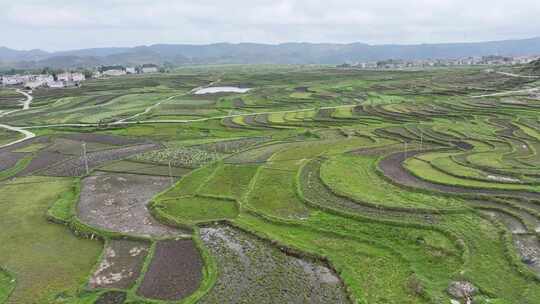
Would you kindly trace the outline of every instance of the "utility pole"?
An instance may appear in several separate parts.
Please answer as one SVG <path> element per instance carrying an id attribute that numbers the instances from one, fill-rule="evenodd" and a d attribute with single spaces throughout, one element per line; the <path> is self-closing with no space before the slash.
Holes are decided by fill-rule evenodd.
<path id="1" fill-rule="evenodd" d="M 171 160 L 169 160 L 168 164 L 168 168 L 170 180 L 171 187 L 172 186 L 174 181 L 173 180 L 172 173 L 171 164 Z"/>
<path id="2" fill-rule="evenodd" d="M 87 157 L 86 144 L 85 142 L 82 143 L 83 155 L 83 159 L 85 167 L 86 174 L 88 175 L 89 173 L 88 161 Z"/>
<path id="3" fill-rule="evenodd" d="M 421 128 L 422 124 L 421 118 L 419 118 L 418 121 L 418 129 L 420 133 L 420 150 L 423 150 L 423 133 Z M 418 108 L 418 103 L 415 99 L 415 108 L 419 109 Z"/>
<path id="4" fill-rule="evenodd" d="M 420 150 L 423 150 L 423 133 L 421 127 L 421 122 L 420 125 L 418 129 L 419 129 L 420 133 Z"/>
<path id="5" fill-rule="evenodd" d="M 404 141 L 404 152 L 405 158 L 403 159 L 407 159 L 407 143 L 408 142 Z"/>
<path id="6" fill-rule="evenodd" d="M 420 150 L 423 150 L 423 134 L 421 130 L 420 134 L 421 144 Z"/>

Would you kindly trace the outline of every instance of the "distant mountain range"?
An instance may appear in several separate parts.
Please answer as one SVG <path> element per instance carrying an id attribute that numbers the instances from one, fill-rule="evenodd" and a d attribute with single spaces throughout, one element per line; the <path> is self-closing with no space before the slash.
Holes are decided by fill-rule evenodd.
<path id="1" fill-rule="evenodd" d="M 53 52 L 39 50 L 21 51 L 0 46 L 0 67 L 7 68 L 41 68 L 45 67 L 60 68 L 91 67 L 99 65 L 135 65 L 146 63 L 181 65 L 186 64 L 227 64 L 231 63 L 244 64 L 337 64 L 349 62 L 374 61 L 392 59 L 414 60 L 423 59 L 447 59 L 491 55 L 515 56 L 540 54 L 540 37 L 528 39 L 497 41 L 488 42 L 404 45 L 370 45 L 361 43 L 341 44 L 317 43 L 287 43 L 275 45 L 248 43 L 231 44 L 225 43 L 202 45 L 170 44 L 159 44 L 147 46 L 106 48 L 98 48 Z"/>

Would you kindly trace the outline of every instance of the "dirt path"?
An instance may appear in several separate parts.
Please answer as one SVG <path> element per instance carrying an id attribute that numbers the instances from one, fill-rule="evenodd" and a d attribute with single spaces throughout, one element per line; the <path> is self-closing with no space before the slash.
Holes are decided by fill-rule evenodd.
<path id="1" fill-rule="evenodd" d="M 497 195 L 540 199 L 540 193 L 535 193 L 522 191 L 504 190 L 467 188 L 445 185 L 434 183 L 418 178 L 405 169 L 402 164 L 405 159 L 412 157 L 421 153 L 425 153 L 427 151 L 408 151 L 406 152 L 400 152 L 392 154 L 386 157 L 379 162 L 379 167 L 386 177 L 399 184 L 416 188 L 420 188 L 442 192 L 448 193 L 469 194 L 474 194 Z"/>
<path id="2" fill-rule="evenodd" d="M 11 114 L 22 110 L 18 109 L 17 110 L 5 111 L 0 111 L 0 118 Z"/>
<path id="3" fill-rule="evenodd" d="M 32 97 L 30 94 L 19 89 L 18 89 L 15 91 L 25 96 L 26 98 L 27 99 L 22 102 L 23 108 L 22 110 L 28 110 L 33 99 L 33 95 Z"/>
<path id="4" fill-rule="evenodd" d="M 25 130 L 21 128 L 11 126 L 3 124 L 0 124 L 0 128 L 4 128 L 9 130 L 21 133 L 24 135 L 24 138 L 16 140 L 10 143 L 2 145 L 0 147 L 1 148 L 7 147 L 24 141 L 29 139 L 35 137 L 35 134 L 27 130 Z"/>
<path id="5" fill-rule="evenodd" d="M 498 71 L 499 72 L 495 72 L 498 74 L 511 77 L 520 78 L 536 79 L 540 79 L 540 76 L 526 75 L 522 75 L 511 73 L 506 72 L 502 72 Z"/>
<path id="6" fill-rule="evenodd" d="M 148 107 L 142 112 L 135 114 L 131 116 L 117 121 L 110 124 L 111 125 L 120 124 L 124 123 L 129 120 L 131 120 L 140 116 L 148 113 L 153 109 L 157 107 L 163 103 L 179 96 L 182 96 L 180 95 L 175 95 L 167 98 L 156 103 L 155 104 Z"/>
<path id="7" fill-rule="evenodd" d="M 528 88 L 530 89 L 517 90 L 513 91 L 509 91 L 494 93 L 481 95 L 471 96 L 471 98 L 478 98 L 491 97 L 506 96 L 515 94 L 528 93 L 532 93 L 536 92 L 540 90 L 540 88 Z"/>
<path id="8" fill-rule="evenodd" d="M 0 124 L 0 127 L 3 128 L 13 131 L 21 133 L 26 137 L 7 144 L 0 146 L 0 148 L 6 147 L 26 140 L 35 137 L 35 134 L 29 131 L 22 129 L 24 128 L 15 127 L 3 124 Z M 21 109 L 26 110 L 30 108 L 30 105 L 33 99 L 33 97 L 29 94 L 19 89 L 15 90 L 21 94 L 23 94 L 26 98 L 27 99 L 22 102 L 23 108 Z M 11 114 L 16 112 L 21 111 L 21 110 L 11 110 L 13 111 L 0 112 L 0 118 Z"/>

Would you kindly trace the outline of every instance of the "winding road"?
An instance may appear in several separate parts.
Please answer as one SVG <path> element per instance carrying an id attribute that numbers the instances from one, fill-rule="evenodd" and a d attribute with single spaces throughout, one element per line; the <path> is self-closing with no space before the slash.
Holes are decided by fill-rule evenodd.
<path id="1" fill-rule="evenodd" d="M 32 96 L 26 92 L 23 91 L 19 89 L 16 90 L 16 91 L 21 94 L 25 96 L 26 98 L 26 100 L 22 101 L 23 109 L 21 110 L 28 110 L 30 107 L 30 105 L 33 100 L 33 96 Z"/>
<path id="2" fill-rule="evenodd" d="M 11 126 L 3 124 L 0 124 L 0 128 L 4 128 L 13 131 L 21 133 L 24 135 L 24 138 L 16 140 L 10 143 L 0 146 L 0 148 L 4 148 L 21 142 L 29 139 L 35 137 L 35 134 L 29 131 L 24 129 L 25 128 Z M 26 100 L 22 101 L 23 108 L 18 110 L 14 110 L 0 113 L 0 118 L 19 111 L 26 110 L 30 109 L 30 106 L 33 99 L 33 96 L 19 89 L 15 90 L 26 97 Z"/>
<path id="3" fill-rule="evenodd" d="M 24 138 L 16 140 L 10 143 L 3 145 L 0 146 L 0 148 L 2 148 L 10 146 L 35 137 L 35 134 L 27 130 L 22 129 L 20 128 L 7 125 L 3 124 L 0 124 L 0 128 L 4 128 L 9 130 L 21 133 L 24 135 Z"/>
<path id="4" fill-rule="evenodd" d="M 496 93 L 486 94 L 474 96 L 471 96 L 471 98 L 475 98 L 494 97 L 512 95 L 512 94 L 533 93 L 539 91 L 540 91 L 540 87 L 535 87 L 537 88 L 531 88 L 519 90 L 509 91 L 500 92 Z M 519 78 L 536 79 L 540 79 L 540 76 L 526 75 L 521 75 L 512 73 L 497 71 L 494 73 L 510 77 Z"/>

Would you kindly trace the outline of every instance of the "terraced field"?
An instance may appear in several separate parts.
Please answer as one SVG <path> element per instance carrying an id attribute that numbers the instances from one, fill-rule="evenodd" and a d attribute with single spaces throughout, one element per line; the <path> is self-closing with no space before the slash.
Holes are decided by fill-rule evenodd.
<path id="1" fill-rule="evenodd" d="M 371 71 L 314 66 L 186 67 L 171 73 L 88 81 L 83 87 L 69 90 L 35 90 L 32 108 L 1 116 L 0 123 L 34 132 L 37 137 L 11 145 L 23 136 L 21 132 L 0 130 L 0 229 L 0 303 L 145 303 L 152 304 L 175 303 L 432 303 L 529 304 L 540 302 L 540 99 L 524 90 L 540 87 L 540 79 L 509 77 L 477 68 L 412 71 Z M 253 88 L 245 93 L 194 94 L 192 89 L 209 85 Z M 0 111 L 11 110 L 17 101 L 12 91 L 0 89 Z"/>

